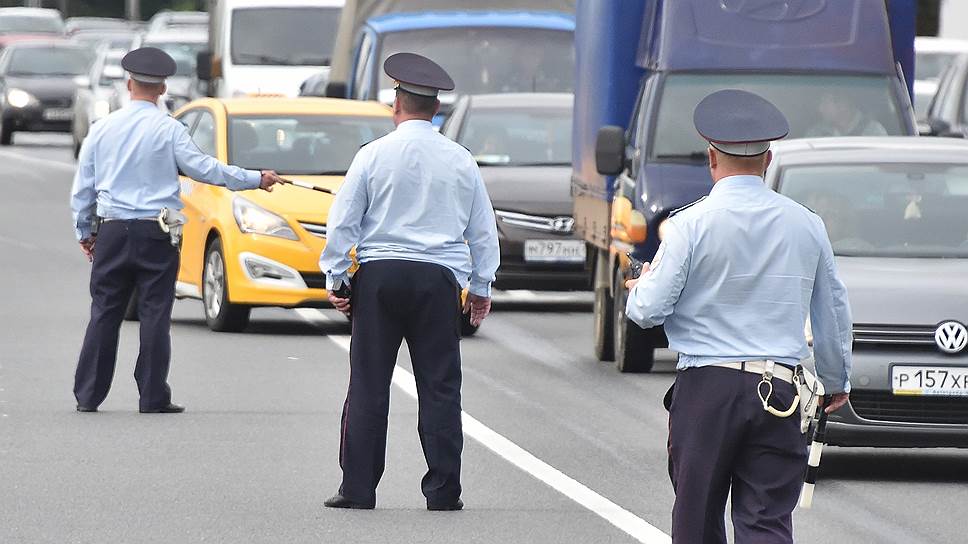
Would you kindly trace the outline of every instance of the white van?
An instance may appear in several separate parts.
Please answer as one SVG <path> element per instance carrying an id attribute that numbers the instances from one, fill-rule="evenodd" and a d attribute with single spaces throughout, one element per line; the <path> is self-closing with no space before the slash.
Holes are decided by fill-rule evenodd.
<path id="1" fill-rule="evenodd" d="M 298 96 L 300 84 L 308 78 L 329 69 L 344 0 L 210 0 L 209 51 L 199 55 L 198 72 L 199 80 L 208 81 L 208 95 L 216 97 L 227 98 L 251 95 L 271 95 Z"/>

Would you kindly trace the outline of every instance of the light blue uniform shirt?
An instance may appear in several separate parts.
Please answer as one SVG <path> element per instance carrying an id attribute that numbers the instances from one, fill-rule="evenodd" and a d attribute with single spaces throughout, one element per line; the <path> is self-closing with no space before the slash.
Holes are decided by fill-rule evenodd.
<path id="1" fill-rule="evenodd" d="M 679 353 L 679 370 L 722 362 L 769 359 L 792 366 L 810 355 L 804 332 L 807 317 L 811 320 L 816 371 L 828 394 L 849 391 L 852 339 L 852 321 L 845 287 L 837 275 L 832 249 L 821 219 L 803 206 L 769 189 L 758 176 L 731 176 L 715 182 L 709 196 L 671 216 L 653 266 L 629 294 L 626 310 L 628 317 L 645 329 L 664 324 L 671 348 Z"/>
<path id="2" fill-rule="evenodd" d="M 389 259 L 429 262 L 444 266 L 451 270 L 462 287 L 470 286 L 470 292 L 482 296 L 490 296 L 490 285 L 494 280 L 500 257 L 494 212 L 477 164 L 469 151 L 434 130 L 430 122 L 410 119 L 400 124 L 395 131 L 362 147 L 355 157 L 337 194 L 328 216 L 327 244 L 319 260 L 320 269 L 327 275 L 327 287 L 332 289 L 336 280 L 348 281 L 348 271 L 352 264 L 348 253 L 356 245 L 359 263 Z"/>
<path id="3" fill-rule="evenodd" d="M 89 237 L 96 212 L 99 217 L 117 219 L 135 219 L 157 216 L 163 208 L 182 209 L 178 168 L 186 175 L 198 181 L 235 190 L 259 188 L 261 172 L 225 165 L 200 151 L 191 138 L 186 127 L 153 104 L 142 100 L 134 100 L 129 104 L 93 125 L 82 146 L 72 190 L 71 204 L 76 235 L 79 240 Z"/>

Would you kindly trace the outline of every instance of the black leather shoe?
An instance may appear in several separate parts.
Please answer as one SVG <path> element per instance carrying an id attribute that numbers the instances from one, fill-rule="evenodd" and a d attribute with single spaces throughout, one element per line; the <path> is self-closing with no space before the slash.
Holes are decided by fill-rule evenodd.
<path id="1" fill-rule="evenodd" d="M 97 407 L 84 406 L 79 404 L 75 407 L 77 412 L 88 413 L 93 413 L 98 411 Z"/>
<path id="2" fill-rule="evenodd" d="M 323 506 L 330 508 L 357 509 L 375 509 L 375 503 L 361 503 L 355 502 L 339 494 L 337 494 L 325 501 Z"/>
<path id="3" fill-rule="evenodd" d="M 428 503 L 426 508 L 430 511 L 458 511 L 463 509 L 464 505 L 461 499 L 458 498 L 455 502 L 451 503 L 443 504 L 434 504 Z"/>
<path id="4" fill-rule="evenodd" d="M 170 403 L 167 405 L 162 407 L 149 409 L 139 409 L 140 413 L 181 413 L 185 411 L 185 407 L 177 404 Z"/>

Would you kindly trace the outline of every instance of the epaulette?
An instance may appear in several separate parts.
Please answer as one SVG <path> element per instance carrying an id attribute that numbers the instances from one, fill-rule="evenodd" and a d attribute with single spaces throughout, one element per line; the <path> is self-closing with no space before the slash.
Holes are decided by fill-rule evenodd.
<path id="1" fill-rule="evenodd" d="M 671 217 L 699 203 L 706 199 L 708 195 L 700 198 L 686 205 L 676 209 L 669 213 L 668 217 Z"/>

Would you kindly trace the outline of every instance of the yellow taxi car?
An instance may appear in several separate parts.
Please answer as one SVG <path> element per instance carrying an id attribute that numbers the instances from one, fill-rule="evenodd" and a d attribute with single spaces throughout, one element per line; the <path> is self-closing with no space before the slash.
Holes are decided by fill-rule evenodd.
<path id="1" fill-rule="evenodd" d="M 208 185 L 181 177 L 181 196 L 188 221 L 184 229 L 177 289 L 178 296 L 202 299 L 207 324 L 214 331 L 240 331 L 248 325 L 251 308 L 260 306 L 297 307 L 328 307 L 324 276 L 318 268 L 318 260 L 326 242 L 327 213 L 334 197 L 324 193 L 289 185 L 277 185 L 272 192 L 254 190 L 234 193 L 224 188 Z M 378 103 L 324 98 L 265 98 L 199 99 L 178 110 L 173 116 L 187 126 L 198 148 L 224 162 L 246 168 L 275 170 L 285 178 L 336 190 L 359 147 L 394 130 L 389 108 Z"/>

